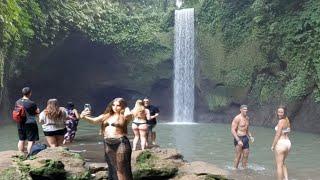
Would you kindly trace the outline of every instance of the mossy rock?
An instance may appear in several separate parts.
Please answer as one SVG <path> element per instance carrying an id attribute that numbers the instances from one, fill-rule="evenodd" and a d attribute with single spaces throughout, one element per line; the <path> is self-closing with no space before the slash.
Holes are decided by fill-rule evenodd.
<path id="1" fill-rule="evenodd" d="M 32 179 L 29 175 L 28 173 L 24 173 L 20 172 L 19 171 L 16 167 L 11 167 L 6 169 L 0 173 L 0 180 L 12 180 L 23 179 L 27 180 L 30 179 L 30 180 Z"/>
<path id="2" fill-rule="evenodd" d="M 33 180 L 34 179 L 39 179 L 39 180 L 44 178 L 53 179 L 66 179 L 66 172 L 64 168 L 64 164 L 60 161 L 56 161 L 48 159 L 47 161 L 46 159 L 44 166 L 43 166 L 39 168 L 30 169 L 30 171 L 29 172 Z"/>
<path id="3" fill-rule="evenodd" d="M 136 164 L 137 169 L 133 172 L 133 175 L 134 179 L 167 179 L 172 177 L 175 176 L 178 171 L 178 168 L 166 161 L 159 158 L 153 153 L 149 151 L 144 151 L 137 157 Z"/>
<path id="4" fill-rule="evenodd" d="M 175 176 L 178 171 L 178 168 L 174 167 L 175 168 L 158 168 L 160 169 L 152 168 L 148 169 L 148 168 L 138 170 L 134 172 L 133 171 L 133 175 L 134 179 L 138 180 L 139 179 L 151 179 L 149 180 L 156 179 L 167 179 L 172 177 Z"/>
<path id="5" fill-rule="evenodd" d="M 67 180 L 87 180 L 92 179 L 91 176 L 90 172 L 88 171 L 85 172 L 81 175 L 80 176 L 78 175 L 79 176 L 75 175 L 69 175 L 67 172 Z"/>

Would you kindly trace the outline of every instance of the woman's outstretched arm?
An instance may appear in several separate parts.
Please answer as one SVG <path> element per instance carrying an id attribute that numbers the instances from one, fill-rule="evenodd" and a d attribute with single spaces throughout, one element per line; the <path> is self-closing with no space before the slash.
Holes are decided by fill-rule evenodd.
<path id="1" fill-rule="evenodd" d="M 98 115 L 100 116 L 94 117 L 90 116 L 91 112 L 89 110 L 86 110 L 82 111 L 80 115 L 80 119 L 86 120 L 88 122 L 94 124 L 101 124 L 101 122 L 102 122 L 104 118 L 104 114 Z"/>

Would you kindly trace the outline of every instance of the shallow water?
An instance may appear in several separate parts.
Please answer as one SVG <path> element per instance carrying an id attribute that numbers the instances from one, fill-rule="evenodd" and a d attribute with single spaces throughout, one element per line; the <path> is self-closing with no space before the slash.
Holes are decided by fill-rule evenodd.
<path id="1" fill-rule="evenodd" d="M 256 127 L 251 127 L 251 131 L 255 138 L 255 142 L 250 145 L 249 169 L 245 170 L 233 170 L 233 162 L 234 150 L 233 139 L 230 132 L 230 125 L 222 124 L 175 124 L 170 123 L 166 124 L 158 124 L 156 128 L 157 134 L 157 142 L 161 147 L 170 148 L 177 148 L 183 154 L 185 159 L 189 161 L 204 161 L 215 164 L 221 168 L 228 170 L 231 178 L 243 180 L 252 179 L 275 179 L 274 156 L 270 149 L 274 134 L 274 130 L 270 128 Z M 320 135 L 297 132 L 293 131 L 290 135 L 292 145 L 292 149 L 286 161 L 289 174 L 289 179 L 300 180 L 315 180 L 320 178 L 320 157 L 318 153 L 320 149 Z M 97 136 L 100 127 L 88 124 L 85 122 L 81 122 L 75 143 L 69 148 L 83 153 L 88 161 L 103 161 L 103 146 L 101 137 Z M 17 139 L 16 127 L 12 124 L 0 127 L 0 151 L 12 149 L 16 149 Z M 42 139 L 44 138 L 40 127 L 40 134 Z"/>

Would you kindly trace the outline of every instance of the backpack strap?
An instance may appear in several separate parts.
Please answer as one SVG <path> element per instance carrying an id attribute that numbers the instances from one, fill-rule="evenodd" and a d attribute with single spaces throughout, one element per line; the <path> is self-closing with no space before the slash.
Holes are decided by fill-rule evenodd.
<path id="1" fill-rule="evenodd" d="M 29 115 L 30 117 L 30 115 L 25 107 L 24 103 L 26 99 L 21 98 L 20 101 L 21 99 L 21 105 L 23 106 L 26 116 L 27 119 Z"/>

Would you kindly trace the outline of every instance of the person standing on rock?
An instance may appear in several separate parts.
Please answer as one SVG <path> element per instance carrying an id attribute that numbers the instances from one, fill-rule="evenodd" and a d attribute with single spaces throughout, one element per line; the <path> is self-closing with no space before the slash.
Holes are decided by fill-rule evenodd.
<path id="1" fill-rule="evenodd" d="M 36 117 L 40 112 L 39 108 L 37 106 L 34 102 L 30 100 L 30 98 L 32 94 L 31 88 L 27 87 L 22 88 L 22 93 L 23 97 L 20 99 L 16 101 L 15 105 L 22 105 L 25 111 L 26 116 L 24 118 L 21 122 L 17 124 L 19 139 L 18 143 L 18 147 L 19 151 L 24 152 L 25 148 L 25 144 L 26 140 L 28 142 L 27 147 L 27 151 L 29 155 L 32 146 L 35 142 L 39 140 L 38 125 L 37 127 Z"/>
<path id="2" fill-rule="evenodd" d="M 287 168 L 285 164 L 285 160 L 288 155 L 291 148 L 291 142 L 288 135 L 291 131 L 290 126 L 290 122 L 287 116 L 286 112 L 286 108 L 283 106 L 279 106 L 277 110 L 277 116 L 279 120 L 277 125 L 275 128 L 276 132 L 274 138 L 271 148 L 272 151 L 274 151 L 275 158 L 276 162 L 277 176 L 277 180 L 288 180 L 288 175 Z"/>
<path id="3" fill-rule="evenodd" d="M 148 139 L 149 134 L 151 137 L 151 141 L 154 146 L 156 143 L 156 132 L 154 131 L 153 130 L 157 123 L 157 119 L 156 119 L 159 115 L 160 111 L 159 110 L 156 106 L 151 105 L 150 100 L 148 98 L 144 98 L 143 103 L 144 101 L 144 106 L 149 110 L 150 114 L 150 120 L 147 121 L 148 125 L 148 130 L 147 141 L 148 143 Z"/>
<path id="4" fill-rule="evenodd" d="M 246 105 L 241 105 L 240 108 L 240 114 L 239 114 L 233 119 L 231 127 L 231 132 L 234 138 L 235 153 L 234 166 L 237 170 L 241 157 L 242 159 L 242 166 L 243 168 L 247 168 L 248 157 L 249 155 L 249 138 L 253 143 L 254 139 L 249 130 L 249 117 L 247 116 L 248 106 Z"/>
<path id="5" fill-rule="evenodd" d="M 150 114 L 149 110 L 145 108 L 142 100 L 138 99 L 135 104 L 135 106 L 132 110 L 131 112 L 132 112 L 134 119 L 132 123 L 132 129 L 134 134 L 133 145 L 133 151 L 137 150 L 136 149 L 137 144 L 140 138 L 141 150 L 144 150 L 146 146 L 147 142 L 146 143 L 148 127 L 147 122 L 150 118 Z"/>
<path id="6" fill-rule="evenodd" d="M 91 113 L 89 109 L 87 108 L 80 113 L 80 118 L 94 124 L 103 125 L 102 133 L 104 137 L 105 151 L 105 156 L 108 166 L 108 178 L 114 180 L 132 180 L 133 178 L 131 168 L 131 155 L 132 151 L 130 143 L 127 137 L 127 126 L 129 122 L 133 118 L 129 108 L 126 105 L 126 101 L 122 98 L 115 98 L 106 108 L 105 112 L 97 117 L 90 116 Z"/>

